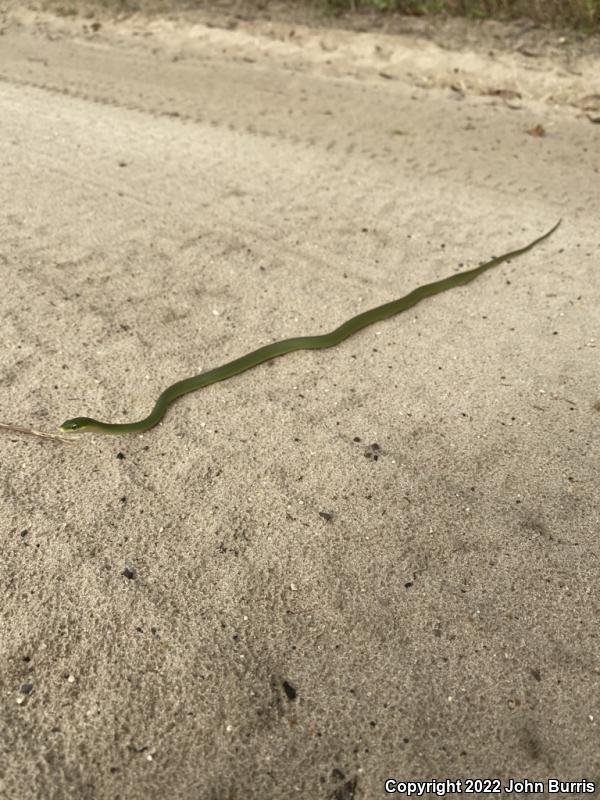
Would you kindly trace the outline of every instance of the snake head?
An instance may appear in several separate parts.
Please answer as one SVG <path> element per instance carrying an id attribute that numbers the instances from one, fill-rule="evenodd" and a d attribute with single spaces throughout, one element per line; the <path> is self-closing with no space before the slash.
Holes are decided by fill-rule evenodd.
<path id="1" fill-rule="evenodd" d="M 94 424 L 94 420 L 88 417 L 78 417 L 69 419 L 62 423 L 59 429 L 63 432 L 72 432 L 84 430 Z"/>

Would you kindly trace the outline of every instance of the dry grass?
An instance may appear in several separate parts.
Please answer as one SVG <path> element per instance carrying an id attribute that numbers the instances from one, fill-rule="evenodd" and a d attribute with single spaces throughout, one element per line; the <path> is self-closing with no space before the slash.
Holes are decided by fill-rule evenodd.
<path id="1" fill-rule="evenodd" d="M 600 31 L 600 0 L 323 0 L 328 8 L 335 12 L 350 10 L 375 9 L 384 12 L 394 11 L 414 15 L 426 15 L 439 14 L 507 20 L 518 18 L 528 18 L 536 22 L 575 27 L 590 31 Z"/>
<path id="2" fill-rule="evenodd" d="M 186 9 L 211 9 L 216 12 L 228 10 L 237 13 L 259 12 L 268 11 L 271 7 L 297 9 L 302 7 L 336 16 L 348 12 L 374 11 L 383 13 L 396 12 L 402 14 L 425 16 L 441 15 L 488 19 L 506 20 L 527 18 L 534 22 L 563 27 L 571 27 L 587 32 L 600 32 L 600 0 L 82 0 L 41 0 L 41 6 L 66 15 L 79 15 L 94 9 L 101 9 L 128 13 L 142 11 L 158 13 Z"/>

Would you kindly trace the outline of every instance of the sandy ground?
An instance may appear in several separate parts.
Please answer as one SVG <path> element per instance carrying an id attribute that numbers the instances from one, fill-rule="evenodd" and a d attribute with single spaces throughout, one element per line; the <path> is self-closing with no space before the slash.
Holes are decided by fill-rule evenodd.
<path id="1" fill-rule="evenodd" d="M 352 315 L 527 242 L 564 218 L 558 233 L 523 258 L 363 332 L 332 351 L 296 353 L 178 401 L 160 426 L 140 437 L 80 436 L 72 444 L 1 432 L 0 797 L 13 799 L 341 799 L 385 797 L 384 780 L 472 778 L 600 780 L 599 542 L 600 140 L 598 62 L 588 55 L 565 64 L 518 53 L 445 50 L 427 39 L 260 22 L 220 27 L 192 17 L 56 18 L 17 6 L 3 15 L 0 43 L 0 227 L 1 309 L 0 420 L 54 432 L 64 418 L 84 414 L 121 422 L 144 416 L 164 386 L 277 339 L 329 330 Z"/>

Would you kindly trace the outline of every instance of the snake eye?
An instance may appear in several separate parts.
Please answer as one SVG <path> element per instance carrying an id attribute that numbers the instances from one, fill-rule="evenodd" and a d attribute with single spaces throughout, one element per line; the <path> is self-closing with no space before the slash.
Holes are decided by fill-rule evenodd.
<path id="1" fill-rule="evenodd" d="M 79 417 L 67 420 L 59 427 L 63 432 L 72 431 L 77 431 L 83 429 L 89 425 L 92 420 L 86 417 Z"/>

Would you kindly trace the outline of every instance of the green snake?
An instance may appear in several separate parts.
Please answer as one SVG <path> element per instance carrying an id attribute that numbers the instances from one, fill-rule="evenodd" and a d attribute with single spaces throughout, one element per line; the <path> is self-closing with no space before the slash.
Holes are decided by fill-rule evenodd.
<path id="1" fill-rule="evenodd" d="M 525 253 L 552 234 L 560 224 L 560 219 L 553 228 L 524 247 L 508 252 L 474 268 L 419 287 L 403 297 L 363 312 L 351 318 L 329 333 L 320 335 L 289 338 L 263 346 L 230 362 L 197 375 L 176 382 L 162 392 L 149 415 L 139 421 L 130 423 L 106 423 L 87 417 L 78 417 L 66 420 L 60 427 L 61 432 L 94 431 L 109 434 L 118 434 L 147 431 L 161 421 L 170 405 L 180 396 L 231 377 L 265 362 L 294 351 L 330 348 L 337 345 L 367 326 L 393 316 L 410 308 L 426 298 L 471 281 L 486 271 L 510 259 Z"/>

